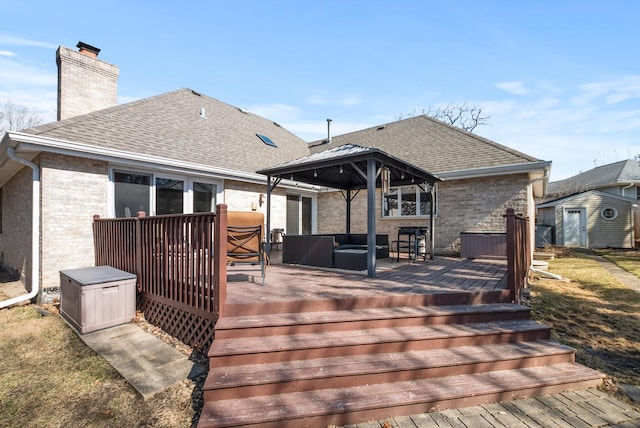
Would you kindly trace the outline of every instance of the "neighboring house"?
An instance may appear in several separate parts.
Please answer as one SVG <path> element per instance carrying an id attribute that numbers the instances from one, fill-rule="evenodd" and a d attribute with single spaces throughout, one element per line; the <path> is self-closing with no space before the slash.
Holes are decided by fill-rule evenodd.
<path id="1" fill-rule="evenodd" d="M 503 232 L 505 228 L 504 212 L 512 206 L 517 213 L 534 218 L 533 198 L 544 195 L 551 164 L 425 116 L 416 117 L 336 137 L 311 146 L 276 123 L 186 88 L 117 106 L 106 107 L 112 103 L 118 68 L 97 59 L 98 50 L 81 42 L 79 52 L 60 47 L 57 60 L 59 67 L 59 121 L 19 132 L 7 132 L 0 145 L 0 264 L 21 274 L 29 290 L 34 279 L 39 278 L 41 288 L 58 287 L 60 270 L 90 266 L 94 264 L 92 216 L 113 217 L 135 216 L 139 210 L 149 215 L 210 211 L 219 203 L 226 203 L 229 210 L 266 211 L 266 178 L 254 172 L 345 143 L 376 147 L 444 179 L 435 189 L 435 253 L 459 254 L 460 232 Z M 283 180 L 272 195 L 270 227 L 285 229 L 286 234 L 344 232 L 345 205 L 343 196 L 336 191 Z M 377 195 L 378 210 L 377 230 L 393 239 L 399 226 L 429 225 L 429 199 L 417 184 Z M 353 199 L 352 233 L 366 232 L 366 202 L 364 191 Z"/>
<path id="2" fill-rule="evenodd" d="M 545 194 L 551 161 L 542 161 L 482 137 L 443 123 L 428 116 L 422 115 L 334 137 L 311 144 L 311 152 L 317 152 L 349 143 L 369 147 L 374 147 L 423 169 L 443 179 L 435 188 L 435 252 L 442 254 L 460 254 L 460 232 L 505 232 L 504 214 L 509 207 L 514 208 L 516 213 L 534 219 L 534 198 Z M 386 194 L 379 193 L 377 208 L 380 215 L 377 221 L 377 233 L 389 234 L 392 240 L 400 226 L 427 226 L 430 210 L 428 196 L 418 185 L 392 189 Z M 343 226 L 343 196 L 336 192 L 325 192 L 318 195 L 318 230 L 322 233 L 338 232 Z M 366 212 L 366 192 L 361 192 L 352 203 L 352 212 Z M 362 233 L 366 231 L 366 217 L 352 219 L 352 231 Z"/>
<path id="3" fill-rule="evenodd" d="M 637 203 L 640 196 L 640 166 L 637 160 L 625 160 L 601 166 L 560 181 L 550 183 L 546 198 L 537 202 L 537 227 L 539 231 L 547 229 L 547 233 L 539 233 L 537 245 L 541 246 L 547 244 L 555 244 L 561 246 L 578 246 L 596 248 L 612 247 L 617 248 L 633 248 L 638 237 L 640 224 Z"/>

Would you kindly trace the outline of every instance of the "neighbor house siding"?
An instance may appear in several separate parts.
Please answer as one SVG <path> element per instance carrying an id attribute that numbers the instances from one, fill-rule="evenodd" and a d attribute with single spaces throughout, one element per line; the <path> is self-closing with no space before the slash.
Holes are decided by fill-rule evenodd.
<path id="1" fill-rule="evenodd" d="M 582 199 L 582 206 L 586 207 L 587 211 L 587 224 L 589 247 L 596 248 L 616 247 L 629 248 L 633 247 L 633 216 L 630 203 L 622 200 L 603 197 L 595 194 L 591 194 Z M 615 208 L 618 212 L 618 216 L 612 220 L 605 220 L 601 215 L 601 210 L 605 208 Z"/>
<path id="2" fill-rule="evenodd" d="M 463 180 L 450 180 L 437 184 L 437 214 L 435 220 L 435 252 L 443 254 L 459 254 L 460 232 L 467 231 L 481 231 L 504 232 L 506 228 L 504 216 L 507 208 L 512 207 L 518 214 L 528 214 L 528 192 L 529 183 L 527 175 L 515 175 Z M 345 231 L 345 202 L 340 192 L 329 192 L 318 195 L 318 233 L 336 233 Z M 429 217 L 417 218 L 408 217 L 395 219 L 381 218 L 381 193 L 379 188 L 376 192 L 376 228 L 378 234 L 388 234 L 390 241 L 395 240 L 399 226 L 429 226 Z M 352 201 L 351 233 L 365 233 L 367 229 L 367 192 L 363 189 Z"/>
<path id="3" fill-rule="evenodd" d="M 43 288 L 59 286 L 59 270 L 94 266 L 94 250 L 92 228 L 93 215 L 108 216 L 108 166 L 106 162 L 53 154 L 42 154 L 41 159 L 41 210 L 42 214 L 41 275 Z"/>
<path id="4" fill-rule="evenodd" d="M 0 233 L 0 261 L 3 267 L 19 275 L 28 291 L 32 289 L 32 218 L 32 169 L 24 167 L 2 187 L 2 233 Z"/>

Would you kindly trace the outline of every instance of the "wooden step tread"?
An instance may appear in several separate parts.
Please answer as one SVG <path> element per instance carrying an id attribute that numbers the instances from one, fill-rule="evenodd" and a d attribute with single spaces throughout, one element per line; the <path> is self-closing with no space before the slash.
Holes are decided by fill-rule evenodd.
<path id="1" fill-rule="evenodd" d="M 531 320 L 509 320 L 484 323 L 476 323 L 429 326 L 418 326 L 356 330 L 316 333 L 248 338 L 216 339 L 207 354 L 211 358 L 223 356 L 243 356 L 259 353 L 272 353 L 295 350 L 356 346 L 368 344 L 381 344 L 393 342 L 404 342 L 466 337 L 474 337 L 479 338 L 491 335 L 520 332 L 541 331 L 550 331 L 547 326 Z"/>
<path id="2" fill-rule="evenodd" d="M 344 378 L 362 375 L 389 373 L 396 374 L 400 372 L 492 363 L 496 365 L 501 361 L 517 361 L 518 367 L 527 366 L 523 360 L 562 355 L 566 355 L 573 362 L 574 349 L 552 341 L 534 341 L 482 346 L 467 346 L 418 351 L 358 355 L 345 357 L 334 357 L 261 364 L 252 364 L 216 368 L 210 371 L 204 386 L 204 390 L 213 390 L 290 382 L 306 382 L 310 380 Z"/>
<path id="3" fill-rule="evenodd" d="M 498 304 L 433 306 L 372 308 L 338 311 L 329 311 L 286 313 L 279 313 L 256 316 L 247 316 L 225 317 L 218 320 L 215 328 L 217 333 L 223 330 L 240 329 L 289 325 L 297 325 L 321 323 L 325 324 L 351 322 L 362 320 L 374 320 L 424 317 L 439 317 L 455 315 L 470 315 L 490 313 L 529 313 L 530 309 L 522 305 L 496 303 Z"/>
<path id="4" fill-rule="evenodd" d="M 601 380 L 602 374 L 573 362 L 545 367 L 539 367 L 421 380 L 304 392 L 206 402 L 199 420 L 199 427 L 217 427 L 242 425 L 269 426 L 311 426 L 308 421 L 316 418 L 313 423 L 335 423 L 339 424 L 363 422 L 363 418 L 378 418 L 400 416 L 421 407 L 426 411 L 436 409 L 448 408 L 447 403 L 453 403 L 466 397 L 476 403 L 501 401 L 535 393 L 558 392 L 553 386 L 572 389 L 571 385 L 581 385 L 596 386 Z"/>

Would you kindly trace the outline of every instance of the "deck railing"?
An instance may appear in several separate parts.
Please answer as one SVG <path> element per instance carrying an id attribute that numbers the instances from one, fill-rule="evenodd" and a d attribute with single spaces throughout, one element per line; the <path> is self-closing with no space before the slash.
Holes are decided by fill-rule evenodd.
<path id="1" fill-rule="evenodd" d="M 525 285 L 531 261 L 531 249 L 529 239 L 530 235 L 529 230 L 529 219 L 521 215 L 516 215 L 513 208 L 508 208 L 505 216 L 506 220 L 507 238 L 507 276 L 508 286 L 511 292 L 513 302 L 520 303 L 522 291 Z"/>
<path id="2" fill-rule="evenodd" d="M 226 205 L 218 205 L 216 213 L 183 214 L 146 217 L 140 212 L 137 218 L 119 219 L 102 219 L 94 216 L 94 238 L 96 258 L 96 265 L 108 265 L 137 275 L 138 307 L 144 314 L 146 320 L 187 344 L 202 349 L 207 349 L 213 340 L 215 320 L 220 316 L 226 295 Z"/>

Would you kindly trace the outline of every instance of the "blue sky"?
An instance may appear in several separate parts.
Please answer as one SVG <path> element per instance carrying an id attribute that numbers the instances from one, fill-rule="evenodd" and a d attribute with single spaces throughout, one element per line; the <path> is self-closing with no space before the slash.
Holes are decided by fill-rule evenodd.
<path id="1" fill-rule="evenodd" d="M 185 1 L 12 1 L 0 0 L 0 102 L 10 101 L 38 110 L 47 122 L 55 119 L 57 74 L 54 54 L 59 44 L 73 49 L 79 40 L 102 49 L 98 58 L 119 66 L 119 104 L 185 87 L 274 120 L 309 142 L 327 136 L 326 118 L 332 118 L 332 134 L 336 135 L 392 121 L 439 106 L 466 102 L 490 116 L 489 125 L 477 128 L 475 133 L 540 159 L 553 161 L 552 182 L 604 164 L 635 157 L 640 151 L 640 58 L 638 54 L 640 1 L 529 1 L 405 0 L 383 1 Z"/>

